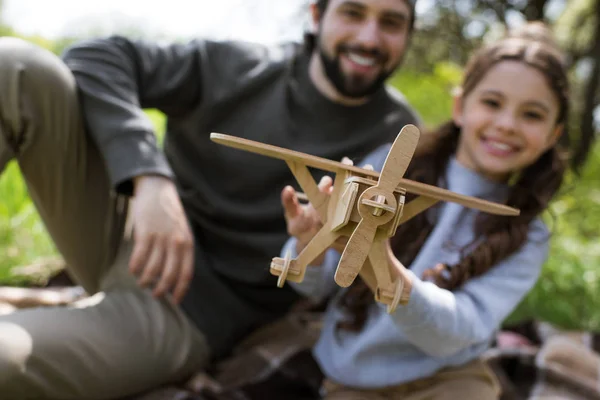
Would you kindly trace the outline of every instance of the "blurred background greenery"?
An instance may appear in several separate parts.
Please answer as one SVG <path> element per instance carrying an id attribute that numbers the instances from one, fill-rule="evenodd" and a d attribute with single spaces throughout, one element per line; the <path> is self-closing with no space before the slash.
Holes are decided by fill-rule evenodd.
<path id="1" fill-rule="evenodd" d="M 414 38 L 411 50 L 401 71 L 389 82 L 399 88 L 420 113 L 428 127 L 432 127 L 449 118 L 452 89 L 459 83 L 463 67 L 471 51 L 485 41 L 500 35 L 506 27 L 527 20 L 543 19 L 551 25 L 566 53 L 573 84 L 573 112 L 570 129 L 572 143 L 576 149 L 573 154 L 573 166 L 561 193 L 544 216 L 553 232 L 551 253 L 538 284 L 510 318 L 509 322 L 530 317 L 541 319 L 565 328 L 600 330 L 600 187 L 597 180 L 600 175 L 600 148 L 596 140 L 600 116 L 600 0 L 537 0 L 529 1 L 444 0 L 435 2 L 419 15 L 418 31 Z M 25 285 L 31 283 L 27 274 L 18 273 L 19 267 L 50 257 L 58 256 L 28 196 L 26 187 L 15 163 L 11 163 L 0 179 L 0 285 Z M 65 37 L 51 40 L 38 36 L 23 36 L 2 21 L 0 0 L 0 36 L 21 36 L 59 54 L 71 43 L 82 37 Z M 164 131 L 164 117 L 154 109 L 148 111 L 160 136 Z M 140 36 L 145 32 L 135 31 Z"/>

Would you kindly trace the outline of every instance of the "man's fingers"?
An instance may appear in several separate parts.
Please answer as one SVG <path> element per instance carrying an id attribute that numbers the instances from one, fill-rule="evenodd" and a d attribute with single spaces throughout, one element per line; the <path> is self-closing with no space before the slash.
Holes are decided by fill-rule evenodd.
<path id="1" fill-rule="evenodd" d="M 161 276 L 156 285 L 153 291 L 153 295 L 157 297 L 161 296 L 167 292 L 171 287 L 173 287 L 177 279 L 177 278 L 181 255 L 179 249 L 173 248 L 168 251 L 164 261 L 164 265 Z"/>
<path id="2" fill-rule="evenodd" d="M 365 164 L 362 168 L 368 170 L 372 170 L 370 171 L 374 170 L 373 166 L 370 164 Z"/>
<path id="3" fill-rule="evenodd" d="M 193 276 L 194 270 L 194 250 L 192 246 L 188 251 L 184 251 L 182 257 L 181 266 L 173 291 L 173 299 L 175 303 L 179 303 L 183 298 L 188 289 Z"/>
<path id="4" fill-rule="evenodd" d="M 158 276 L 162 270 L 162 265 L 165 260 L 165 253 L 164 244 L 159 242 L 160 241 L 155 241 L 145 266 L 144 265 L 143 272 L 138 280 L 139 286 L 145 287 L 152 283 Z"/>
<path id="5" fill-rule="evenodd" d="M 191 242 L 184 239 L 180 239 L 178 240 L 173 240 L 169 243 L 169 247 L 165 258 L 164 265 L 160 279 L 157 283 L 153 293 L 156 296 L 161 296 L 175 287 L 180 279 L 180 277 L 184 270 L 193 268 L 191 265 L 185 265 L 187 264 L 193 263 L 193 245 Z M 192 254 L 191 261 L 189 255 Z"/>
<path id="6" fill-rule="evenodd" d="M 134 247 L 132 253 L 130 257 L 129 267 L 131 274 L 138 275 L 141 271 L 149 256 L 150 250 L 152 243 L 148 236 L 144 235 L 134 235 Z"/>

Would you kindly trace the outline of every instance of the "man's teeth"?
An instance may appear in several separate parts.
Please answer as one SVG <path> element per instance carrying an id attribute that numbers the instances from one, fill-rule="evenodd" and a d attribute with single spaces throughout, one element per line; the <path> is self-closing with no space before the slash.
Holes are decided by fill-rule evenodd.
<path id="1" fill-rule="evenodd" d="M 506 151 L 512 151 L 513 149 L 513 147 L 507 144 L 494 141 L 489 141 L 488 139 L 488 143 L 490 146 L 499 150 Z"/>
<path id="2" fill-rule="evenodd" d="M 359 65 L 363 66 L 370 67 L 375 65 L 375 60 L 372 58 L 364 57 L 354 53 L 348 53 L 348 56 L 350 60 Z"/>

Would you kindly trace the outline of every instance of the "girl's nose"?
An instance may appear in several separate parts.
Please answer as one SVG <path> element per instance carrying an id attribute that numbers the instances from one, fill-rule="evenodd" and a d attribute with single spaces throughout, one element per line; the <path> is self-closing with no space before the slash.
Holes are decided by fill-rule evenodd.
<path id="1" fill-rule="evenodd" d="M 505 110 L 505 111 L 497 114 L 495 122 L 496 126 L 501 129 L 508 132 L 514 132 L 516 125 L 516 118 L 513 112 L 509 110 Z"/>

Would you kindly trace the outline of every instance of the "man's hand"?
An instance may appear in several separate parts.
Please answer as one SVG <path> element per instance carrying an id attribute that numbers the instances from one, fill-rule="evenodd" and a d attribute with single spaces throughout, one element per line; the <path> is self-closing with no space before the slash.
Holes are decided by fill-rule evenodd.
<path id="1" fill-rule="evenodd" d="M 143 287 L 154 285 L 153 295 L 160 296 L 171 291 L 175 302 L 180 302 L 188 287 L 193 275 L 193 259 L 194 255 L 193 238 L 191 231 L 174 183 L 169 179 L 158 176 L 140 176 L 135 179 L 135 192 L 131 210 L 132 214 L 134 246 L 129 265 L 131 272 L 138 277 L 139 284 Z"/>

